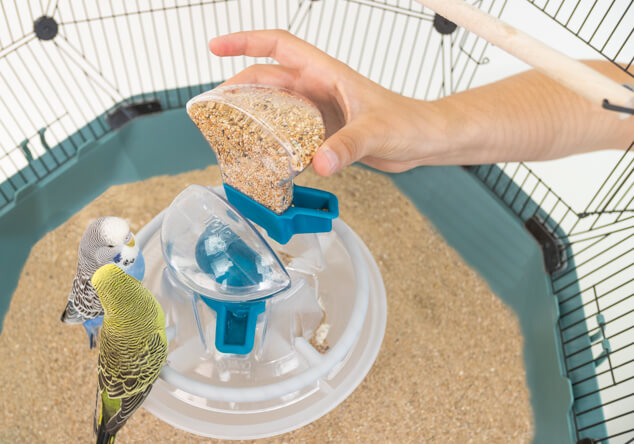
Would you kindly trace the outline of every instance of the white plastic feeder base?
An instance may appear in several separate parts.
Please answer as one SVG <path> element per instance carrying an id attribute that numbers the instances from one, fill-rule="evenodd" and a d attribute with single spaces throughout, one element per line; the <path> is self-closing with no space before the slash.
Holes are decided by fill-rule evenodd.
<path id="1" fill-rule="evenodd" d="M 378 354 L 386 326 L 387 310 L 385 291 L 379 270 L 370 252 L 357 235 L 342 220 L 334 220 L 333 233 L 319 235 L 326 267 L 319 275 L 319 286 L 314 286 L 324 307 L 331 331 L 327 337 L 329 348 L 324 354 L 317 351 L 304 336 L 298 335 L 289 340 L 280 337 L 270 325 L 263 341 L 270 349 L 285 348 L 293 350 L 292 359 L 269 361 L 253 354 L 243 357 L 229 355 L 227 360 L 216 351 L 209 352 L 203 345 L 192 317 L 178 316 L 190 303 L 182 301 L 183 295 L 161 295 L 164 263 L 160 241 L 161 213 L 136 235 L 146 260 L 145 285 L 154 293 L 166 312 L 170 345 L 168 362 L 143 406 L 160 419 L 178 428 L 202 436 L 225 439 L 252 439 L 272 436 L 291 431 L 318 419 L 341 403 L 362 381 L 372 366 Z M 222 377 L 216 365 L 247 365 L 247 376 Z M 284 369 L 289 366 L 295 366 L 289 372 Z"/>

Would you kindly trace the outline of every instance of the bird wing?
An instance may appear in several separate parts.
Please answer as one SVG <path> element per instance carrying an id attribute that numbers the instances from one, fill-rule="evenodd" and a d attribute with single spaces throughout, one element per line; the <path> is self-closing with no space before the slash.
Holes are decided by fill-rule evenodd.
<path id="1" fill-rule="evenodd" d="M 106 425 L 106 429 L 111 435 L 121 428 L 148 395 L 154 382 L 158 376 L 167 356 L 167 343 L 159 331 L 154 333 L 148 338 L 140 354 L 133 355 L 130 348 L 123 350 L 123 353 L 109 353 L 107 332 L 104 332 L 98 363 L 98 375 L 99 393 L 105 393 L 109 400 L 121 399 L 120 409 L 108 419 Z"/>
<path id="2" fill-rule="evenodd" d="M 121 406 L 115 415 L 110 418 L 105 427 L 106 431 L 111 434 L 115 434 L 127 421 L 132 415 L 141 405 L 145 399 L 149 394 L 153 384 L 149 384 L 145 390 L 130 397 L 122 398 L 121 401 Z"/>
<path id="3" fill-rule="evenodd" d="M 110 399 L 106 392 L 97 391 L 97 402 L 94 413 L 93 425 L 95 434 L 99 435 L 101 427 L 111 435 L 115 435 L 125 424 L 132 415 L 141 405 L 150 392 L 152 385 L 150 385 L 143 391 L 130 397 L 121 399 Z"/>
<path id="4" fill-rule="evenodd" d="M 98 363 L 98 378 L 100 390 L 106 389 L 111 399 L 130 397 L 144 391 L 146 387 L 150 385 L 156 380 L 165 361 L 167 354 L 167 343 L 161 333 L 157 331 L 148 338 L 140 352 L 134 352 L 134 346 L 126 347 L 119 351 L 109 346 L 109 338 L 106 330 L 102 334 L 102 340 Z"/>
<path id="5" fill-rule="evenodd" d="M 91 319 L 104 314 L 103 308 L 96 292 L 90 280 L 90 276 L 88 276 L 77 274 L 73 282 L 71 291 L 69 295 L 69 301 L 71 301 L 76 311 L 80 313 L 84 320 Z"/>

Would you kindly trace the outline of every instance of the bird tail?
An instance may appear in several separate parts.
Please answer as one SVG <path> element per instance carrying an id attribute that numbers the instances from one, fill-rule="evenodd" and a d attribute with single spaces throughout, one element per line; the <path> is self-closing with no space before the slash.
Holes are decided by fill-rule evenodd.
<path id="1" fill-rule="evenodd" d="M 114 444 L 115 440 L 115 434 L 109 433 L 106 429 L 105 424 L 102 417 L 102 420 L 98 426 L 96 444 Z"/>
<path id="2" fill-rule="evenodd" d="M 99 421 L 96 429 L 96 433 L 97 437 L 96 440 L 96 444 L 114 444 L 116 432 L 111 433 L 106 430 L 106 421 L 104 415 L 100 413 L 99 417 Z"/>
<path id="3" fill-rule="evenodd" d="M 111 433 L 106 430 L 106 426 L 107 420 L 104 415 L 103 408 L 101 401 L 101 393 L 98 389 L 95 404 L 95 408 L 93 418 L 93 423 L 94 431 L 97 437 L 96 440 L 96 444 L 113 444 L 115 441 L 115 436 L 116 432 Z"/>

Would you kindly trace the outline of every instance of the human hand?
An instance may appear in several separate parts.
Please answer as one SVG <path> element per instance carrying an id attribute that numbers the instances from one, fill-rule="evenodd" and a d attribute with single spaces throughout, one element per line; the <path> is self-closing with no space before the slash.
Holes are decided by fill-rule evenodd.
<path id="1" fill-rule="evenodd" d="M 263 84 L 281 87 L 298 92 L 313 101 L 321 111 L 325 122 L 327 139 L 313 159 L 314 170 L 320 175 L 327 176 L 356 161 L 360 161 L 372 167 L 389 172 L 400 172 L 425 163 L 434 163 L 432 159 L 446 150 L 446 128 L 445 113 L 439 112 L 434 102 L 424 102 L 405 97 L 390 91 L 373 82 L 339 61 L 306 42 L 283 30 L 239 32 L 214 38 L 209 43 L 210 50 L 217 56 L 230 56 L 273 57 L 280 65 L 257 64 L 252 65 L 225 82 L 225 84 Z"/>

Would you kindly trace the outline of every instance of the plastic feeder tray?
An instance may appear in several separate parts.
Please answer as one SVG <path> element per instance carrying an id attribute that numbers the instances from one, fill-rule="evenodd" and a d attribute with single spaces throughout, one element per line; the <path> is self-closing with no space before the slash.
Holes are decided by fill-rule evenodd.
<path id="1" fill-rule="evenodd" d="M 170 339 L 168 362 L 143 407 L 168 423 L 196 434 L 220 438 L 247 439 L 276 435 L 296 428 L 315 420 L 344 400 L 364 378 L 377 356 L 385 329 L 387 312 L 385 292 L 379 271 L 370 253 L 353 231 L 339 220 L 331 221 L 333 232 L 297 235 L 284 245 L 266 239 L 231 205 L 210 188 L 193 185 L 182 192 L 171 205 L 138 233 L 138 241 L 148 262 L 145 283 L 164 308 Z M 285 257 L 286 267 L 277 257 Z"/>

